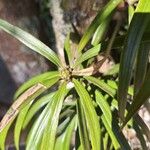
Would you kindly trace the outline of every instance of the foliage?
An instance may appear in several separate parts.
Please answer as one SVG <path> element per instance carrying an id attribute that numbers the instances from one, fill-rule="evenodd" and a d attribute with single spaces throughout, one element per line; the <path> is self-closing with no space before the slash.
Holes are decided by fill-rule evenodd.
<path id="1" fill-rule="evenodd" d="M 44 44 L 33 36 L 1 19 L 0 20 L 0 28 L 12 35 L 31 49 L 42 55 L 58 67 L 58 71 L 49 71 L 33 78 L 24 84 L 16 91 L 14 104 L 10 108 L 0 123 L 0 148 L 4 150 L 6 138 L 10 127 L 15 121 L 14 136 L 15 149 L 19 149 L 19 142 L 22 131 L 28 128 L 28 132 L 26 143 L 26 150 L 36 149 L 53 150 L 59 149 L 66 150 L 75 147 L 76 149 L 85 150 L 91 149 L 95 150 L 102 149 L 119 149 L 130 150 L 131 148 L 121 129 L 128 124 L 134 128 L 141 143 L 143 149 L 148 149 L 144 138 L 150 140 L 148 127 L 137 113 L 139 109 L 150 96 L 150 68 L 147 67 L 148 61 L 149 47 L 150 39 L 148 27 L 150 16 L 150 9 L 149 0 L 140 0 L 135 10 L 129 12 L 129 22 L 127 34 L 121 36 L 117 34 L 120 27 L 120 19 L 116 24 L 112 37 L 108 41 L 101 38 L 107 30 L 109 23 L 112 18 L 117 6 L 123 0 L 110 0 L 108 4 L 100 11 L 83 36 L 80 41 L 76 53 L 78 53 L 77 58 L 74 58 L 70 43 L 70 34 L 66 39 L 64 49 L 66 53 L 66 63 L 69 66 L 64 66 L 57 54 Z M 121 59 L 120 64 L 116 64 L 111 70 L 106 73 L 101 75 L 99 70 L 110 54 L 111 49 L 121 50 Z M 105 54 L 102 60 L 90 64 L 92 58 L 96 57 L 101 51 Z M 91 48 L 85 51 L 85 47 L 92 37 Z M 56 91 L 52 92 L 51 87 L 55 87 Z M 129 9 L 134 6 L 130 5 Z M 73 136 L 75 140 L 72 142 Z M 131 119 L 132 122 L 127 122 Z"/>

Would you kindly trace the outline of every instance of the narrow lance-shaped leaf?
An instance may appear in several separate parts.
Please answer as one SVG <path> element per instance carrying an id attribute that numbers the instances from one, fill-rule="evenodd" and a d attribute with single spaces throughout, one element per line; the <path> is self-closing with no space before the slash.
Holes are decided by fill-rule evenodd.
<path id="1" fill-rule="evenodd" d="M 90 58 L 94 57 L 95 56 L 99 54 L 97 53 L 99 53 L 101 49 L 101 45 L 99 44 L 95 46 L 88 50 L 84 53 L 78 58 L 77 59 L 73 67 L 75 67 L 82 63 L 83 62 L 89 59 Z"/>
<path id="2" fill-rule="evenodd" d="M 95 46 L 98 44 L 99 44 L 99 41 L 100 43 L 103 38 L 105 33 L 110 21 L 111 17 L 107 17 L 98 27 L 95 32 L 93 36 L 91 44 Z"/>
<path id="3" fill-rule="evenodd" d="M 33 101 L 32 101 L 24 107 L 20 112 L 17 118 L 17 120 L 15 125 L 14 134 L 14 141 L 16 149 L 19 150 L 19 141 L 22 127 L 24 120 L 29 109 Z"/>
<path id="4" fill-rule="evenodd" d="M 89 132 L 91 142 L 92 146 L 92 148 L 93 150 L 97 150 L 100 149 L 100 127 L 98 117 L 94 108 L 91 97 L 90 96 L 84 87 L 80 82 L 75 79 L 73 79 L 73 83 L 75 84 L 75 88 L 77 92 L 80 97 L 81 101 L 81 104 L 83 108 L 87 124 Z"/>
<path id="5" fill-rule="evenodd" d="M 92 23 L 88 28 L 84 34 L 82 38 L 79 43 L 78 50 L 80 51 L 84 50 L 83 49 L 90 39 L 99 25 L 108 17 L 110 17 L 110 15 L 112 12 L 122 0 L 113 0 L 109 1 L 107 5 L 101 10 L 100 11 L 93 21 Z"/>
<path id="6" fill-rule="evenodd" d="M 96 96 L 96 101 L 99 106 L 101 109 L 103 113 L 102 117 L 101 117 L 105 127 L 111 138 L 114 146 L 116 148 L 114 149 L 119 149 L 120 147 L 120 146 L 117 139 L 116 139 L 115 135 L 112 130 L 111 128 L 111 124 L 112 120 L 111 111 L 109 106 L 106 100 L 103 96 L 99 91 L 97 91 L 95 92 Z"/>
<path id="7" fill-rule="evenodd" d="M 30 34 L 24 31 L 17 27 L 12 25 L 5 21 L 1 19 L 0 20 L 0 28 L 2 29 L 16 38 L 27 46 L 34 51 L 40 54 L 55 64 L 55 65 L 60 66 L 61 66 L 61 65 L 60 61 L 58 57 L 55 53 L 54 51 L 53 51 L 47 46 L 39 40 L 34 37 Z"/>
<path id="8" fill-rule="evenodd" d="M 14 139 L 15 145 L 17 150 L 19 149 L 19 142 L 21 131 L 23 128 L 27 126 L 29 122 L 37 111 L 43 106 L 50 101 L 52 97 L 54 94 L 55 93 L 51 93 L 43 97 L 36 101 L 38 102 L 34 103 L 32 107 L 31 106 L 33 101 L 31 101 L 26 107 L 21 110 L 17 118 L 17 120 L 15 126 L 14 135 Z"/>
<path id="9" fill-rule="evenodd" d="M 38 149 L 40 145 L 39 145 L 41 141 L 43 134 L 43 132 L 48 122 L 49 112 L 51 106 L 51 102 L 53 101 L 50 101 L 46 106 L 37 119 L 34 123 L 27 137 L 26 148 L 26 150 L 36 150 Z"/>
<path id="10" fill-rule="evenodd" d="M 65 132 L 63 140 L 62 150 L 70 150 L 71 146 L 71 143 L 73 132 L 75 129 L 76 124 L 77 120 L 77 116 L 73 116 L 75 117 L 72 119 Z"/>
<path id="11" fill-rule="evenodd" d="M 26 90 L 32 86 L 38 83 L 42 83 L 43 81 L 52 79 L 58 77 L 60 77 L 60 75 L 58 71 L 49 71 L 51 72 L 47 72 L 33 77 L 29 80 L 19 87 L 19 88 L 16 92 L 14 98 L 15 96 L 15 99 Z"/>
<path id="12" fill-rule="evenodd" d="M 146 73 L 147 69 L 148 59 L 150 48 L 150 43 L 145 43 L 140 46 L 137 58 L 136 68 L 135 72 L 134 85 L 134 93 L 136 94 L 140 88 L 144 80 Z"/>
<path id="13" fill-rule="evenodd" d="M 95 77 L 90 76 L 88 77 L 83 77 L 87 80 L 89 81 L 87 82 L 90 82 L 98 87 L 107 93 L 111 96 L 114 97 L 116 93 L 116 90 L 115 90 L 110 86 L 100 79 L 95 78 Z"/>
<path id="14" fill-rule="evenodd" d="M 127 100 L 127 96 L 128 86 L 129 86 L 132 75 L 132 73 L 138 49 L 140 44 L 141 39 L 149 19 L 149 15 L 147 14 L 145 14 L 135 13 L 132 20 L 130 25 L 125 43 L 122 54 L 121 59 L 119 75 L 119 84 L 118 91 L 119 111 L 119 115 L 122 120 L 124 120 L 124 114 L 126 107 Z"/>
<path id="15" fill-rule="evenodd" d="M 129 108 L 128 113 L 123 124 L 123 127 L 131 118 L 139 109 L 145 102 L 150 96 L 150 68 L 147 73 L 146 77 L 140 89 L 139 88 L 139 92 L 136 94 L 133 102 Z"/>
<path id="16" fill-rule="evenodd" d="M 70 41 L 70 32 L 67 36 L 67 37 L 64 44 L 65 51 L 66 51 L 69 62 L 69 65 L 72 66 L 72 60 L 73 62 L 72 57 L 73 59 L 72 55 Z"/>
<path id="17" fill-rule="evenodd" d="M 59 119 L 59 117 L 62 107 L 64 99 L 67 93 L 66 86 L 66 82 L 64 82 L 60 87 L 60 88 L 57 93 L 53 98 L 53 100 L 51 104 L 51 109 L 48 111 L 50 111 L 48 119 L 48 122 L 45 128 L 45 129 L 41 143 L 41 149 L 48 150 L 50 146 L 52 150 L 54 147 L 56 137 L 56 133 Z"/>
<path id="18" fill-rule="evenodd" d="M 3 118 L 0 124 L 0 132 L 2 132 L 2 131 L 7 125 L 12 120 L 16 117 L 20 110 L 24 107 L 34 99 L 38 96 L 44 91 L 46 90 L 46 87 L 41 84 L 38 84 L 34 85 L 34 86 L 30 88 L 19 97 L 12 105 L 8 111 Z"/>
<path id="19" fill-rule="evenodd" d="M 0 133 L 0 150 L 5 150 L 5 144 L 8 132 L 15 118 L 13 118 L 5 127 Z"/>
<path id="20" fill-rule="evenodd" d="M 78 122 L 79 134 L 81 146 L 83 150 L 86 149 L 86 150 L 90 150 L 90 145 L 88 133 L 87 126 L 84 113 L 83 108 L 81 104 L 80 100 L 81 99 L 77 100 L 77 108 Z"/>
<path id="21" fill-rule="evenodd" d="M 55 93 L 52 93 L 48 94 L 42 97 L 35 102 L 32 106 L 27 113 L 27 114 L 23 123 L 23 124 L 22 128 L 25 129 L 31 120 L 32 118 L 38 111 L 39 110 L 49 102 L 51 101 L 53 96 L 54 96 Z"/>

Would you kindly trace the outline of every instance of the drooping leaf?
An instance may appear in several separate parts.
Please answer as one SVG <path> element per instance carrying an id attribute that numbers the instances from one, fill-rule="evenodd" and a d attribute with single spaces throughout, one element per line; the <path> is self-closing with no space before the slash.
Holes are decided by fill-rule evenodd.
<path id="1" fill-rule="evenodd" d="M 13 120 L 15 119 L 18 114 L 22 109 L 23 108 L 28 104 L 34 99 L 40 95 L 40 94 L 46 90 L 46 87 L 41 84 L 37 84 L 35 85 L 30 88 L 19 97 L 12 105 L 1 121 L 0 126 L 0 132 L 5 129 L 6 126 L 7 128 L 7 124 L 8 124 Z"/>
<path id="2" fill-rule="evenodd" d="M 90 96 L 84 87 L 78 80 L 74 79 L 73 80 L 74 85 L 75 83 L 75 88 L 77 92 L 80 97 L 81 104 L 83 108 L 87 124 L 87 125 L 89 132 L 92 148 L 94 150 L 96 150 L 100 148 L 100 127 L 98 117 L 94 108 L 93 103 L 92 105 L 92 100 Z"/>
<path id="3" fill-rule="evenodd" d="M 60 87 L 60 88 L 57 93 L 58 94 L 54 95 L 53 100 L 51 104 L 51 107 L 48 118 L 47 117 L 48 121 L 48 122 L 46 126 L 44 131 L 43 136 L 41 143 L 41 149 L 48 150 L 50 146 L 52 150 L 54 147 L 56 137 L 56 133 L 59 119 L 59 117 L 62 107 L 64 99 L 67 93 L 66 86 L 66 82 L 64 82 Z"/>
<path id="4" fill-rule="evenodd" d="M 40 115 L 34 123 L 27 137 L 26 148 L 26 150 L 37 150 L 39 148 L 40 144 L 43 134 L 43 132 L 48 122 L 49 112 L 51 106 L 51 102 L 53 101 L 50 101 L 44 109 Z"/>
<path id="5" fill-rule="evenodd" d="M 136 10 L 136 12 L 135 12 L 132 20 L 128 31 L 126 40 L 124 46 L 121 58 L 120 68 L 119 75 L 119 84 L 118 91 L 119 111 L 119 115 L 122 120 L 124 120 L 124 114 L 126 107 L 127 100 L 127 96 L 128 86 L 129 86 L 132 75 L 133 68 L 135 63 L 136 56 L 138 51 L 137 51 L 139 47 L 144 31 L 148 23 L 149 19 L 149 15 L 147 14 L 138 13 L 139 11 L 140 10 Z"/>
<path id="6" fill-rule="evenodd" d="M 76 124 L 77 120 L 77 118 L 75 115 L 74 117 L 71 121 L 67 128 L 66 129 L 63 140 L 62 150 L 70 150 L 71 146 L 71 143 L 73 132 L 75 129 Z"/>
<path id="7" fill-rule="evenodd" d="M 77 108 L 78 122 L 79 134 L 81 146 L 83 150 L 86 149 L 86 150 L 90 150 L 90 143 L 88 133 L 87 126 L 84 113 L 83 110 L 83 108 L 80 101 L 78 99 L 77 102 Z"/>
<path id="8" fill-rule="evenodd" d="M 79 43 L 78 50 L 78 51 L 82 51 L 85 46 L 88 42 L 98 27 L 103 21 L 105 21 L 106 18 L 110 17 L 110 15 L 112 12 L 122 0 L 112 0 L 110 1 L 109 1 L 107 5 L 101 10 L 100 11 L 95 18 L 92 23 L 88 28 L 81 39 Z"/>
<path id="9" fill-rule="evenodd" d="M 24 122 L 26 115 L 29 109 L 32 104 L 33 101 L 32 101 L 24 107 L 20 112 L 17 118 L 17 120 L 15 124 L 14 135 L 14 141 L 16 149 L 19 150 L 19 144 L 20 136 L 22 128 L 22 126 Z"/>
<path id="10" fill-rule="evenodd" d="M 0 28 L 13 36 L 23 43 L 31 49 L 36 52 L 40 54 L 55 64 L 55 65 L 60 66 L 61 66 L 61 65 L 60 61 L 58 57 L 53 50 L 52 50 L 47 46 L 43 43 L 34 37 L 30 34 L 17 27 L 12 25 L 5 21 L 1 19 L 0 20 Z"/>
<path id="11" fill-rule="evenodd" d="M 118 125 L 117 119 L 117 115 L 112 113 L 108 103 L 107 102 L 103 95 L 98 91 L 96 91 L 96 101 L 97 103 L 101 109 L 103 113 L 103 116 L 102 114 L 101 118 L 108 133 L 112 141 L 113 145 L 115 149 L 119 149 L 120 148 L 126 150 L 131 150 L 130 146 L 129 146 L 128 142 L 125 138 Z"/>
<path id="12" fill-rule="evenodd" d="M 130 107 L 129 108 L 128 113 L 123 124 L 124 126 L 131 118 L 139 109 L 150 96 L 150 69 L 149 69 L 146 76 L 144 81 L 141 87 L 136 95 L 135 94 L 134 100 Z"/>
<path id="13" fill-rule="evenodd" d="M 0 150 L 5 150 L 5 144 L 7 135 L 10 128 L 15 118 L 13 118 L 5 127 L 0 133 Z"/>
<path id="14" fill-rule="evenodd" d="M 37 110 L 39 110 L 50 101 L 51 101 L 53 96 L 54 96 L 55 93 L 51 93 L 49 94 L 48 94 L 42 97 L 38 100 L 37 101 L 37 102 L 33 104 L 31 108 L 29 110 L 27 114 L 23 123 L 22 129 L 23 127 L 23 129 L 26 128 L 29 123 L 34 115 L 39 111 Z"/>
<path id="15" fill-rule="evenodd" d="M 117 91 L 112 88 L 107 84 L 103 81 L 94 77 L 90 76 L 88 77 L 84 77 L 84 78 L 93 84 L 97 86 L 101 89 L 107 93 L 111 96 L 114 97 L 116 93 L 116 92 Z"/>
<path id="16" fill-rule="evenodd" d="M 100 92 L 97 91 L 95 92 L 96 96 L 96 101 L 99 106 L 101 109 L 103 113 L 102 117 L 101 117 L 106 128 L 106 129 L 110 136 L 112 140 L 113 144 L 115 148 L 115 149 L 119 149 L 120 147 L 120 146 L 117 139 L 116 138 L 111 128 L 111 122 L 113 121 L 112 119 L 110 107 L 108 104 L 106 100 Z"/>
<path id="17" fill-rule="evenodd" d="M 137 58 L 136 68 L 135 72 L 134 85 L 134 93 L 136 94 L 140 88 L 144 80 L 147 69 L 148 59 L 150 49 L 150 45 L 149 43 L 145 43 L 140 46 Z"/>
<path id="18" fill-rule="evenodd" d="M 37 83 L 40 83 L 46 80 L 49 80 L 53 78 L 60 77 L 60 75 L 58 71 L 50 71 L 52 72 L 47 72 L 36 76 L 29 80 L 19 87 L 19 88 L 16 92 L 14 98 L 15 96 L 15 99 L 22 93 L 29 88 Z"/>

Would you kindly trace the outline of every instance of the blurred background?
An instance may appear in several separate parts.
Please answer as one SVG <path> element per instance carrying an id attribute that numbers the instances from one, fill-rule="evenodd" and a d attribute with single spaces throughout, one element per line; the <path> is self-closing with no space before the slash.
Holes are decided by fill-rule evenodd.
<path id="1" fill-rule="evenodd" d="M 98 11 L 106 4 L 108 0 L 0 0 L 0 18 L 5 20 L 13 24 L 30 33 L 39 39 L 55 51 L 61 56 L 62 51 L 65 37 L 70 31 L 77 34 L 72 34 L 72 39 L 74 48 L 76 48 L 76 44 L 84 32 L 95 16 Z M 0 119 L 2 118 L 13 101 L 13 96 L 18 87 L 33 76 L 39 74 L 48 70 L 55 70 L 54 66 L 42 57 L 30 50 L 25 46 L 14 38 L 6 33 L 0 30 Z M 132 144 L 138 146 L 139 142 L 135 136 L 135 132 L 132 130 L 126 132 L 126 134 L 130 142 L 133 138 Z M 142 117 L 147 119 L 150 124 L 150 117 L 148 113 L 144 107 L 141 112 L 140 112 Z M 8 139 L 8 145 L 11 145 L 11 135 Z M 125 18 L 128 14 L 121 13 L 122 17 Z M 120 9 L 125 6 L 120 5 Z M 113 27 L 112 25 L 110 28 L 110 32 Z M 123 20 L 126 22 L 126 19 Z"/>

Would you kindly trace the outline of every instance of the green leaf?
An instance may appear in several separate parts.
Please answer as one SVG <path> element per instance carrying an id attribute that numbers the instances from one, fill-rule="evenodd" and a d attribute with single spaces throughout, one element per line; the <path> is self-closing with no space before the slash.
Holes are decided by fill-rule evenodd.
<path id="1" fill-rule="evenodd" d="M 22 128 L 22 126 L 24 122 L 26 115 L 29 109 L 32 104 L 33 101 L 32 101 L 24 107 L 20 112 L 17 118 L 16 125 L 15 123 L 14 136 L 14 141 L 16 149 L 19 150 L 19 141 Z"/>
<path id="2" fill-rule="evenodd" d="M 108 132 L 111 138 L 115 149 L 119 149 L 120 147 L 120 146 L 117 139 L 116 138 L 111 128 L 112 128 L 111 125 L 112 119 L 110 107 L 106 100 L 100 92 L 96 91 L 95 93 L 96 97 L 96 101 L 97 103 L 101 109 L 103 113 L 102 117 L 101 117 L 106 128 L 106 129 Z"/>
<path id="3" fill-rule="evenodd" d="M 119 115 L 122 120 L 124 120 L 124 114 L 126 107 L 127 100 L 127 96 L 128 86 L 129 86 L 132 75 L 132 73 L 136 57 L 138 48 L 139 48 L 142 37 L 145 29 L 148 23 L 149 19 L 149 15 L 147 14 L 134 13 L 133 19 L 132 20 L 127 34 L 127 38 L 125 42 L 121 58 L 120 68 L 119 75 L 119 84 L 118 91 L 119 111 Z"/>
<path id="4" fill-rule="evenodd" d="M 44 130 L 48 122 L 49 112 L 50 111 L 51 103 L 53 101 L 50 101 L 44 109 L 40 115 L 34 123 L 34 124 L 31 129 L 27 137 L 26 148 L 26 150 L 37 150 L 39 148 L 40 144 L 40 140 L 42 139 L 43 133 Z"/>
<path id="5" fill-rule="evenodd" d="M 52 79 L 58 77 L 60 77 L 60 75 L 58 71 L 52 71 L 48 72 L 35 76 L 29 80 L 19 87 L 19 88 L 16 92 L 14 98 L 15 96 L 15 99 L 22 93 L 29 88 L 37 83 L 42 83 L 43 81 Z"/>
<path id="6" fill-rule="evenodd" d="M 78 99 L 77 101 L 77 110 L 78 120 L 79 134 L 81 145 L 82 149 L 84 150 L 84 149 L 86 150 L 90 150 L 90 145 L 88 133 L 86 122 L 85 117 L 83 110 L 83 108 L 80 101 Z"/>
<path id="7" fill-rule="evenodd" d="M 88 60 L 88 59 L 93 57 L 97 55 L 98 55 L 99 51 L 100 53 L 101 45 L 99 44 L 95 46 L 88 50 L 84 53 L 78 58 L 77 59 L 74 65 L 75 68 L 77 66 L 86 60 Z"/>
<path id="8" fill-rule="evenodd" d="M 149 69 L 146 76 L 144 81 L 140 89 L 139 88 L 139 92 L 135 95 L 134 100 L 129 108 L 128 113 L 123 124 L 123 127 L 131 118 L 139 109 L 145 102 L 150 96 L 150 69 Z"/>
<path id="9" fill-rule="evenodd" d="M 55 53 L 55 52 L 50 49 L 50 48 L 40 41 L 34 37 L 30 34 L 24 31 L 17 27 L 12 25 L 5 21 L 1 19 L 0 20 L 0 28 L 10 34 L 16 38 L 21 42 L 23 43 L 28 47 L 34 51 L 40 54 L 55 64 L 55 65 L 60 66 L 61 66 L 61 65 L 60 61 L 58 57 Z"/>
<path id="10" fill-rule="evenodd" d="M 84 78 L 93 84 L 98 87 L 102 90 L 109 94 L 110 96 L 114 97 L 116 93 L 116 90 L 115 90 L 103 81 L 94 77 L 90 76 L 88 77 L 84 77 Z"/>
<path id="11" fill-rule="evenodd" d="M 46 90 L 46 87 L 41 84 L 37 84 L 35 85 L 30 88 L 25 92 L 12 104 L 10 108 L 5 115 L 1 121 L 0 126 L 0 132 L 2 132 L 5 128 L 6 126 L 7 128 L 7 124 L 8 124 L 12 121 L 10 120 L 14 120 L 20 111 L 34 99 L 40 95 L 40 94 Z"/>
<path id="12" fill-rule="evenodd" d="M 107 5 L 101 10 L 100 11 L 95 18 L 92 23 L 88 28 L 84 34 L 82 38 L 79 43 L 78 50 L 78 51 L 82 51 L 85 46 L 88 42 L 98 27 L 103 21 L 105 21 L 106 18 L 110 17 L 110 15 L 112 12 L 122 0 L 113 0 L 109 1 Z"/>
<path id="13" fill-rule="evenodd" d="M 72 57 L 73 59 L 72 55 L 70 41 L 70 32 L 67 36 L 67 37 L 64 44 L 65 51 L 66 51 L 69 62 L 69 65 L 72 66 L 72 61 L 73 63 Z"/>
<path id="14" fill-rule="evenodd" d="M 131 21 L 134 14 L 134 6 L 130 5 L 128 7 L 128 23 L 130 24 Z"/>
<path id="15" fill-rule="evenodd" d="M 97 150 L 100 149 L 100 127 L 98 117 L 94 108 L 91 97 L 90 96 L 84 87 L 80 82 L 75 79 L 73 79 L 73 83 L 75 84 L 75 88 L 80 97 L 81 101 L 81 104 L 83 108 L 87 124 L 89 130 L 90 138 L 92 146 L 92 148 L 93 150 Z"/>
<path id="16" fill-rule="evenodd" d="M 64 99 L 67 93 L 66 86 L 66 82 L 64 82 L 60 87 L 60 88 L 57 93 L 58 94 L 54 95 L 53 100 L 51 104 L 51 108 L 49 113 L 48 122 L 45 128 L 41 144 L 41 149 L 48 150 L 50 146 L 52 150 L 54 147 L 56 137 L 56 133 L 59 119 L 59 117 L 62 107 Z"/>
<path id="17" fill-rule="evenodd" d="M 70 150 L 71 141 L 72 139 L 73 131 L 74 131 L 77 120 L 77 118 L 75 115 L 74 117 L 69 124 L 64 134 L 63 142 L 62 149 L 63 150 Z"/>
<path id="18" fill-rule="evenodd" d="M 38 111 L 39 110 L 49 102 L 51 101 L 53 96 L 54 96 L 55 93 L 51 93 L 49 94 L 48 94 L 37 100 L 32 106 L 29 110 L 27 114 L 23 123 L 23 124 L 22 128 L 25 129 L 31 120 L 32 118 Z"/>
<path id="19" fill-rule="evenodd" d="M 5 143 L 7 135 L 11 125 L 12 125 L 13 122 L 15 118 L 11 120 L 6 126 L 3 130 L 3 131 L 0 132 L 0 150 L 5 150 Z"/>
<path id="20" fill-rule="evenodd" d="M 137 58 L 136 67 L 135 73 L 134 84 L 134 93 L 136 94 L 140 88 L 144 80 L 146 74 L 148 61 L 149 52 L 150 48 L 150 44 L 148 43 L 144 43 L 146 44 L 143 44 L 140 46 Z"/>
<path id="21" fill-rule="evenodd" d="M 116 120 L 117 120 L 117 115 L 112 113 L 111 110 L 111 109 L 107 101 L 101 93 L 98 90 L 95 92 L 96 96 L 96 101 L 99 106 L 101 109 L 103 113 L 103 116 L 102 114 L 101 118 L 108 133 L 109 134 L 112 141 L 113 145 L 115 149 L 119 149 L 121 146 L 121 149 L 128 150 L 130 150 L 131 149 L 127 141 L 121 131 Z"/>
<path id="22" fill-rule="evenodd" d="M 103 38 L 105 33 L 110 21 L 110 17 L 107 18 L 99 25 L 94 34 L 92 40 L 91 44 L 95 46 L 100 43 L 98 42 L 101 42 L 102 38 Z"/>

